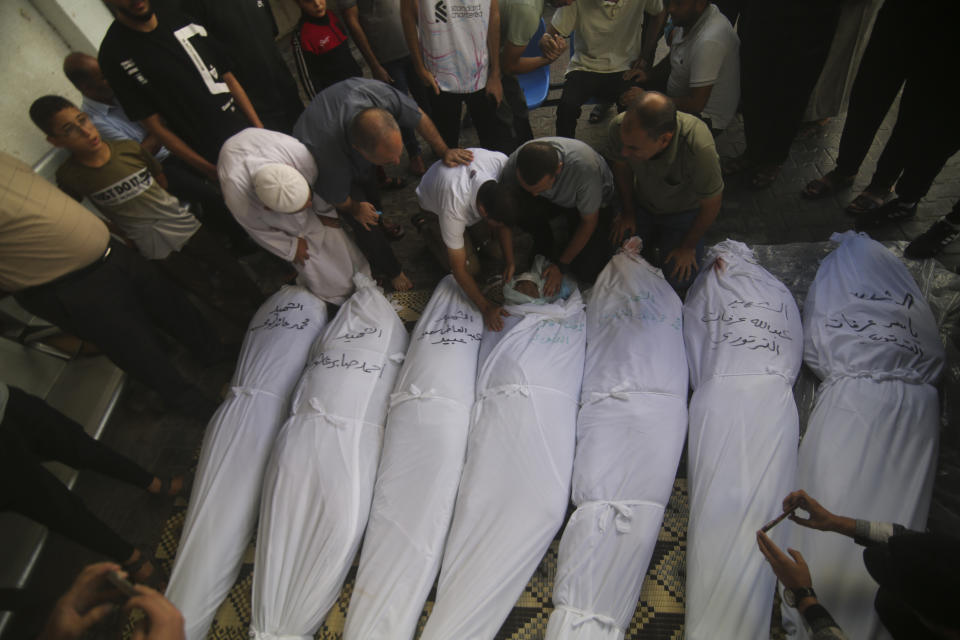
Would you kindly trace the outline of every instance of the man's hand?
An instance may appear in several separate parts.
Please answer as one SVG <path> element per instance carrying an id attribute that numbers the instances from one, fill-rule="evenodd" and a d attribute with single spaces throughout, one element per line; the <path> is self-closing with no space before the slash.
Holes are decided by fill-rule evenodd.
<path id="1" fill-rule="evenodd" d="M 501 318 L 511 315 L 501 306 L 489 304 L 481 311 L 484 318 L 484 323 L 487 328 L 493 331 L 500 332 L 503 328 L 503 319 Z"/>
<path id="2" fill-rule="evenodd" d="M 374 79 L 380 80 L 388 84 L 393 84 L 394 80 L 382 65 L 378 64 L 371 68 L 371 72 Z"/>
<path id="3" fill-rule="evenodd" d="M 132 636 L 133 640 L 181 640 L 185 639 L 184 622 L 182 614 L 175 606 L 160 593 L 143 585 L 135 585 L 138 594 L 130 599 L 125 606 L 126 611 L 136 608 L 143 610 L 146 615 L 138 624 Z"/>
<path id="4" fill-rule="evenodd" d="M 556 264 L 551 264 L 543 271 L 542 275 L 544 282 L 543 289 L 544 297 L 552 296 L 558 292 L 562 283 L 563 275 L 559 268 Z"/>
<path id="5" fill-rule="evenodd" d="M 460 165 L 467 165 L 471 163 L 473 159 L 473 153 L 469 150 L 458 148 L 448 148 L 443 154 L 442 160 L 445 166 L 452 167 Z"/>
<path id="6" fill-rule="evenodd" d="M 800 552 L 794 549 L 788 549 L 789 557 L 762 531 L 757 531 L 757 541 L 761 552 L 770 564 L 777 577 L 784 586 L 789 589 L 812 588 L 812 581 L 809 569 Z"/>
<path id="7" fill-rule="evenodd" d="M 431 72 L 425 67 L 417 71 L 417 75 L 424 86 L 425 87 L 436 95 L 440 95 L 440 88 L 435 78 Z"/>
<path id="8" fill-rule="evenodd" d="M 501 80 L 499 75 L 490 75 L 485 87 L 486 96 L 493 98 L 497 106 L 499 106 L 503 99 L 503 90 Z"/>
<path id="9" fill-rule="evenodd" d="M 64 595 L 60 597 L 51 613 L 38 640 L 72 640 L 81 637 L 88 629 L 108 615 L 114 609 L 114 604 L 107 599 L 116 594 L 115 590 L 111 590 L 105 576 L 112 571 L 122 571 L 117 563 L 103 562 L 90 565 L 84 568 Z"/>
<path id="10" fill-rule="evenodd" d="M 622 106 L 627 107 L 642 96 L 644 92 L 643 88 L 634 86 L 622 93 L 619 99 L 619 102 Z"/>
<path id="11" fill-rule="evenodd" d="M 354 201 L 351 212 L 355 219 L 363 225 L 365 229 L 369 231 L 377 225 L 379 221 L 379 217 L 376 209 L 371 203 L 363 201 Z"/>
<path id="12" fill-rule="evenodd" d="M 795 514 L 790 515 L 789 519 L 805 527 L 823 531 L 834 531 L 844 533 L 841 521 L 850 519 L 842 519 L 829 511 L 802 490 L 791 492 L 783 501 L 784 510 L 802 509 L 810 515 L 806 518 L 802 518 Z"/>
<path id="13" fill-rule="evenodd" d="M 618 246 L 627 239 L 635 235 L 636 227 L 635 216 L 620 213 L 612 219 L 611 226 L 610 241 L 613 246 Z"/>
<path id="14" fill-rule="evenodd" d="M 544 33 L 540 41 L 540 47 L 544 57 L 552 62 L 559 58 L 566 49 L 568 44 L 566 39 L 561 36 L 548 33 Z"/>
<path id="15" fill-rule="evenodd" d="M 515 264 L 512 262 L 508 262 L 505 266 L 504 270 L 502 274 L 502 282 L 505 286 L 513 277 L 515 270 Z"/>
<path id="16" fill-rule="evenodd" d="M 681 281 L 686 281 L 693 273 L 697 266 L 695 249 L 682 247 L 678 247 L 669 252 L 664 260 L 665 265 L 673 260 L 674 266 L 671 272 L 671 277 L 675 278 Z"/>
<path id="17" fill-rule="evenodd" d="M 297 247 L 293 262 L 295 264 L 303 266 L 309 258 L 307 244 L 304 238 L 298 236 L 297 241 Z"/>
<path id="18" fill-rule="evenodd" d="M 215 183 L 219 183 L 217 168 L 214 164 L 207 162 L 206 161 L 202 171 L 205 177 L 206 177 Z"/>

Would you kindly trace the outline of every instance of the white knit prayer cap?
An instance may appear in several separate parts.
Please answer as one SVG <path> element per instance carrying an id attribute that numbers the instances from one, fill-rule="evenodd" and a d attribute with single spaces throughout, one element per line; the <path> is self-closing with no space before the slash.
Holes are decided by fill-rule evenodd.
<path id="1" fill-rule="evenodd" d="M 262 166 L 255 174 L 253 178 L 254 190 L 257 196 L 266 207 L 274 211 L 282 213 L 296 213 L 304 208 L 311 193 L 311 189 L 303 175 L 293 167 L 280 163 L 273 163 Z"/>

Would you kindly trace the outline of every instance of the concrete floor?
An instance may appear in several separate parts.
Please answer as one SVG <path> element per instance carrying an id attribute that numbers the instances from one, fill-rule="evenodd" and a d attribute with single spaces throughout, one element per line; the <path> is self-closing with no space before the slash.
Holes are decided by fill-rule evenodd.
<path id="1" fill-rule="evenodd" d="M 832 232 L 852 229 L 852 220 L 842 209 L 867 183 L 895 118 L 895 108 L 885 121 L 854 186 L 848 193 L 818 201 L 803 200 L 799 194 L 805 182 L 830 170 L 836 158 L 843 117 L 834 118 L 816 137 L 796 142 L 777 182 L 765 191 L 753 192 L 730 180 L 725 191 L 723 211 L 706 238 L 709 244 L 729 237 L 750 244 L 772 244 L 827 240 Z M 187 472 L 193 467 L 203 435 L 204 424 L 164 414 L 154 393 L 131 380 L 106 431 L 105 442 L 159 473 Z M 154 548 L 172 504 L 90 473 L 81 473 L 76 492 L 101 518 L 121 534 L 142 548 Z M 101 559 L 73 543 L 54 535 L 48 542 L 29 586 L 35 607 L 16 618 L 5 638 L 30 637 L 57 595 L 63 592 L 83 565 Z M 408 235 L 393 246 L 417 288 L 432 288 L 444 274 L 408 221 L 416 211 L 415 178 L 402 190 L 385 194 L 384 214 L 391 220 L 405 223 Z M 876 238 L 882 240 L 911 239 L 948 210 L 960 196 L 960 157 L 952 158 L 920 205 L 917 219 L 877 232 Z M 944 433 L 944 445 L 938 472 L 931 528 L 957 531 L 960 524 L 960 460 L 956 428 Z M 210 393 L 217 394 L 232 374 L 232 363 L 201 372 L 181 350 L 176 356 L 183 369 Z M 276 290 L 283 278 L 282 269 L 265 255 L 245 259 L 252 272 L 257 275 L 265 294 Z M 737 120 L 717 141 L 722 157 L 738 155 L 744 147 L 742 124 Z M 585 108 L 577 134 L 581 138 L 597 147 L 605 137 L 607 122 L 591 126 L 587 121 L 589 108 Z M 554 107 L 534 110 L 531 119 L 535 135 L 554 135 Z M 960 242 L 956 242 L 938 259 L 954 270 L 960 263 Z M 552 70 L 556 83 L 561 80 L 566 61 L 560 59 Z M 475 131 L 465 130 L 461 145 L 476 145 Z M 406 175 L 400 166 L 388 170 L 392 175 Z"/>

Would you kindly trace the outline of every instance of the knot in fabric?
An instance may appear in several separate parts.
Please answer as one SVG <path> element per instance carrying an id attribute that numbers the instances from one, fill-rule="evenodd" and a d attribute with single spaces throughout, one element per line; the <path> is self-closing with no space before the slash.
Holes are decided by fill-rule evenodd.
<path id="1" fill-rule="evenodd" d="M 241 396 L 252 397 L 259 394 L 268 395 L 275 397 L 279 397 L 275 393 L 254 387 L 244 386 L 230 386 L 230 396 L 235 398 Z"/>
<path id="2" fill-rule="evenodd" d="M 633 510 L 626 502 L 611 502 L 604 502 L 598 521 L 598 528 L 601 533 L 605 532 L 612 518 L 616 529 L 620 533 L 628 533 L 631 529 L 631 523 L 633 516 Z"/>
<path id="3" fill-rule="evenodd" d="M 343 424 L 345 421 L 341 418 L 335 415 L 328 413 L 318 398 L 314 397 L 307 402 L 315 414 L 333 425 Z"/>
<path id="4" fill-rule="evenodd" d="M 591 395 L 590 403 L 598 402 L 609 398 L 624 401 L 629 400 L 630 396 L 630 384 L 623 382 L 616 386 L 608 392 L 592 392 Z"/>
<path id="5" fill-rule="evenodd" d="M 508 384 L 489 388 L 479 395 L 479 399 L 483 399 L 497 395 L 520 395 L 527 397 L 531 394 L 528 385 L 514 383 L 516 384 Z"/>
<path id="6" fill-rule="evenodd" d="M 407 401 L 434 398 L 441 398 L 433 388 L 424 391 L 412 383 L 406 391 L 399 391 L 390 395 L 390 408 Z"/>
<path id="7" fill-rule="evenodd" d="M 311 635 L 301 635 L 277 634 L 250 629 L 249 634 L 249 638 L 252 640 L 311 640 L 313 636 Z"/>
<path id="8" fill-rule="evenodd" d="M 596 623 L 604 627 L 619 628 L 617 623 L 612 617 L 597 613 L 585 611 L 564 605 L 561 605 L 555 608 L 569 612 L 577 617 L 577 620 L 571 623 L 570 626 L 572 629 L 576 629 L 588 623 Z"/>

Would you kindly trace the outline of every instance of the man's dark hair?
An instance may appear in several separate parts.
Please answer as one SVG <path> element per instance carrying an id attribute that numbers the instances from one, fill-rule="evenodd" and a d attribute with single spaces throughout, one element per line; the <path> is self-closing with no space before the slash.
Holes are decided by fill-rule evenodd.
<path id="1" fill-rule="evenodd" d="M 478 205 L 482 205 L 488 218 L 510 227 L 516 226 L 517 216 L 517 206 L 516 201 L 509 189 L 495 180 L 488 180 L 481 185 L 477 192 L 476 200 Z"/>
<path id="2" fill-rule="evenodd" d="M 519 174 L 524 183 L 528 185 L 533 185 L 541 181 L 545 176 L 555 174 L 560 164 L 560 157 L 557 149 L 547 142 L 533 141 L 524 145 L 518 152 L 516 165 Z"/>
<path id="3" fill-rule="evenodd" d="M 353 145 L 362 152 L 369 154 L 374 153 L 384 137 L 391 132 L 399 131 L 399 127 L 392 114 L 381 108 L 371 107 L 360 112 L 352 119 L 349 130 L 350 140 Z"/>
<path id="4" fill-rule="evenodd" d="M 64 109 L 72 107 L 76 108 L 74 104 L 68 100 L 60 96 L 54 95 L 45 95 L 35 100 L 32 104 L 29 110 L 30 117 L 34 124 L 48 135 L 54 135 L 51 125 L 51 121 L 56 114 Z"/>
<path id="5" fill-rule="evenodd" d="M 638 98 L 630 103 L 627 110 L 634 125 L 645 131 L 650 138 L 656 139 L 666 133 L 672 133 L 676 131 L 677 125 L 677 109 L 673 100 L 661 93 L 654 91 L 646 91 Z"/>
<path id="6" fill-rule="evenodd" d="M 90 66 L 88 62 L 92 57 L 87 54 L 80 52 L 72 52 L 65 57 L 63 65 L 63 71 L 68 80 L 78 89 L 83 85 L 90 83 L 92 76 Z"/>

